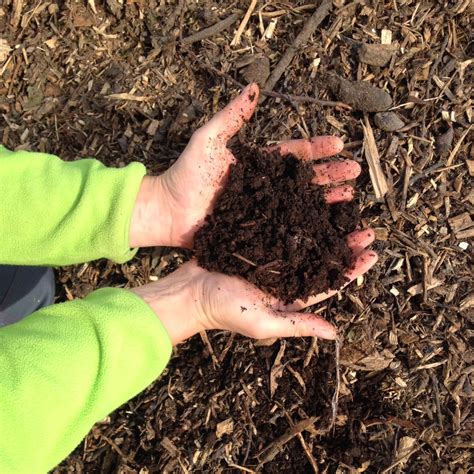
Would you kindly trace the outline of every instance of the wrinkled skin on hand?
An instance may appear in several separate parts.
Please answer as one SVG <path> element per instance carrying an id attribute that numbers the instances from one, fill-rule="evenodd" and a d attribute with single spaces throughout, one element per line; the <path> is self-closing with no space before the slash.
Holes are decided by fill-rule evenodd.
<path id="1" fill-rule="evenodd" d="M 299 301 L 286 305 L 264 293 L 243 279 L 210 272 L 197 266 L 194 260 L 180 267 L 176 272 L 157 282 L 133 290 L 150 304 L 167 329 L 175 345 L 200 331 L 208 329 L 226 329 L 257 338 L 296 336 L 316 336 L 329 339 L 337 337 L 333 326 L 320 317 L 309 313 L 295 312 L 336 294 L 336 290 L 311 297 L 307 302 Z M 159 222 L 159 231 L 150 224 L 155 240 L 151 245 L 162 245 L 192 248 L 194 235 L 212 209 L 225 184 L 229 169 L 235 158 L 227 146 L 228 141 L 251 116 L 258 102 L 258 85 L 252 84 L 206 124 L 195 132 L 180 158 L 162 175 L 154 178 L 144 200 L 149 201 L 148 196 L 155 196 L 154 221 Z M 360 166 L 354 160 L 314 164 L 315 184 L 332 186 L 326 192 L 326 199 L 329 204 L 351 200 L 354 194 L 353 188 L 343 182 L 355 179 L 360 173 Z M 301 159 L 314 161 L 335 155 L 343 149 L 343 143 L 338 137 L 322 136 L 306 140 L 292 140 L 275 145 L 283 155 L 290 153 Z M 374 241 L 374 231 L 368 229 L 354 232 L 346 238 L 354 256 L 354 264 L 346 273 L 348 280 L 352 281 L 370 269 L 378 259 L 376 253 L 365 248 Z M 150 241 L 145 228 L 132 243 L 144 245 L 139 239 Z"/>

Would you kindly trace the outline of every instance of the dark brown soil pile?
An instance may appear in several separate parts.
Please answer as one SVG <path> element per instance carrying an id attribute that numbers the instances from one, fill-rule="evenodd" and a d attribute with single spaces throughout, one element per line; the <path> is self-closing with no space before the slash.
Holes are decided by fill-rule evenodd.
<path id="1" fill-rule="evenodd" d="M 263 290 L 287 303 L 299 298 L 306 300 L 309 296 L 340 287 L 347 281 L 343 273 L 351 264 L 351 253 L 345 241 L 345 236 L 356 228 L 359 221 L 358 209 L 354 203 L 342 203 L 329 206 L 325 201 L 323 188 L 312 183 L 314 172 L 311 165 L 292 156 L 282 157 L 278 152 L 264 153 L 252 148 L 242 147 L 235 154 L 239 160 L 231 168 L 228 182 L 213 211 L 195 237 L 195 250 L 199 264 L 206 269 L 232 275 L 240 275 Z"/>

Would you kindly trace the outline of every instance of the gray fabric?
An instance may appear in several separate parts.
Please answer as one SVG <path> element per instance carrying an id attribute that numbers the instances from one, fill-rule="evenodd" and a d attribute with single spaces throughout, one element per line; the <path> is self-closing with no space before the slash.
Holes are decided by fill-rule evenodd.
<path id="1" fill-rule="evenodd" d="M 22 319 L 40 308 L 53 304 L 55 289 L 54 271 L 50 268 L 40 267 L 18 266 L 0 265 L 0 327 L 14 323 Z"/>

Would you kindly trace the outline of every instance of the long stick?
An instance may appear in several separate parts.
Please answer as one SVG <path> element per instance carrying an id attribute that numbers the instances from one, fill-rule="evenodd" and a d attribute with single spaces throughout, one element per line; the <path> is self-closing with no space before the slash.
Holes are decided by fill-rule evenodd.
<path id="1" fill-rule="evenodd" d="M 181 43 L 187 45 L 191 44 L 198 41 L 209 38 L 223 31 L 236 22 L 242 12 L 236 13 L 238 12 L 232 14 L 228 17 L 217 23 L 209 27 L 199 31 L 187 37 L 182 39 Z"/>
<path id="2" fill-rule="evenodd" d="M 340 102 L 322 100 L 307 96 L 301 96 L 289 94 L 284 94 L 271 91 L 261 90 L 261 94 L 265 96 L 283 99 L 289 101 L 289 102 L 312 103 L 323 106 L 338 107 L 349 110 L 353 109 L 347 104 Z M 182 47 L 192 59 L 198 63 L 202 68 L 207 70 L 212 73 L 224 78 L 239 88 L 243 89 L 245 85 L 241 83 L 228 74 L 223 72 L 202 60 L 192 51 L 186 46 L 182 44 Z"/>
<path id="3" fill-rule="evenodd" d="M 270 75 L 264 87 L 265 92 L 271 92 L 279 80 L 290 64 L 298 50 L 307 42 L 316 29 L 329 13 L 332 6 L 332 0 L 323 0 L 322 4 L 316 9 L 294 41 L 288 48 L 273 71 Z"/>

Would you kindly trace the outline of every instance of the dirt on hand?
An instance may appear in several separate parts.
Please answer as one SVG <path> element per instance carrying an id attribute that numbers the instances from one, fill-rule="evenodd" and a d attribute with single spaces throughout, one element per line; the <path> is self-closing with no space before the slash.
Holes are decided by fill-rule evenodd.
<path id="1" fill-rule="evenodd" d="M 240 275 L 263 290 L 287 303 L 332 289 L 338 289 L 347 281 L 344 272 L 351 264 L 351 254 L 344 237 L 356 228 L 359 221 L 359 211 L 353 202 L 328 205 L 325 200 L 323 188 L 312 183 L 314 172 L 312 166 L 291 155 L 283 156 L 277 151 L 266 153 L 253 148 L 241 147 L 236 154 L 238 160 L 231 168 L 228 182 L 213 211 L 195 237 L 195 251 L 199 264 L 206 269 L 232 275 Z"/>

